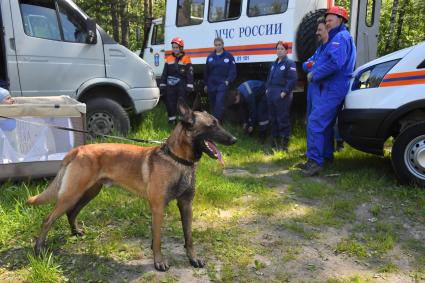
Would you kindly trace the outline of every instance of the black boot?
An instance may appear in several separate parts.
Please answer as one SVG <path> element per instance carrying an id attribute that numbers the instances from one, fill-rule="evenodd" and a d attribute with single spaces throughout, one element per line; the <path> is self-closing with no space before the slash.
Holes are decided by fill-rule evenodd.
<path id="1" fill-rule="evenodd" d="M 288 151 L 289 143 L 289 138 L 287 137 L 284 137 L 280 138 L 280 140 L 281 150 L 286 152 Z"/>
<path id="2" fill-rule="evenodd" d="M 280 148 L 280 138 L 274 137 L 273 138 L 271 144 L 272 149 L 275 150 L 279 150 Z"/>
<path id="3" fill-rule="evenodd" d="M 338 152 L 343 150 L 344 148 L 344 142 L 343 140 L 340 140 L 336 141 L 336 146 L 335 151 L 336 151 Z"/>
<path id="4" fill-rule="evenodd" d="M 319 164 L 312 160 L 308 160 L 303 169 L 302 170 L 303 175 L 309 177 L 312 176 L 317 175 L 324 169 Z"/>

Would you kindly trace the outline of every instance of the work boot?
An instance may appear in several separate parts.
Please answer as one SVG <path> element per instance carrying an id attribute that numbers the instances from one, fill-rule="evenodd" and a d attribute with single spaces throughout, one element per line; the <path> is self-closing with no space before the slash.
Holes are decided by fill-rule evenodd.
<path id="1" fill-rule="evenodd" d="M 282 137 L 280 140 L 281 150 L 286 152 L 288 151 L 289 143 L 289 138 L 287 137 Z"/>
<path id="2" fill-rule="evenodd" d="M 339 152 L 340 150 L 341 152 L 344 148 L 344 142 L 343 140 L 339 140 L 336 142 L 336 146 L 335 151 Z"/>
<path id="3" fill-rule="evenodd" d="M 304 169 L 302 169 L 302 172 L 304 176 L 308 177 L 312 176 L 317 175 L 321 172 L 323 168 L 319 164 L 312 160 L 308 160 L 306 164 Z"/>
<path id="4" fill-rule="evenodd" d="M 279 150 L 280 144 L 279 140 L 280 140 L 279 138 L 275 137 L 272 138 L 271 146 L 273 150 Z"/>
<path id="5" fill-rule="evenodd" d="M 258 135 L 258 139 L 260 144 L 263 145 L 265 144 L 267 137 L 266 132 L 259 132 Z"/>
<path id="6" fill-rule="evenodd" d="M 295 165 L 296 168 L 301 169 L 303 170 L 307 168 L 307 165 L 309 161 L 308 159 L 306 162 L 300 162 L 296 164 Z"/>

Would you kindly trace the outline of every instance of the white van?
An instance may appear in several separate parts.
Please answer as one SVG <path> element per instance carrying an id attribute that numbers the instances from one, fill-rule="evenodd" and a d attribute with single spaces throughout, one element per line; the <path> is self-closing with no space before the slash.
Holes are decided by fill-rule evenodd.
<path id="1" fill-rule="evenodd" d="M 391 153 L 392 164 L 398 178 L 401 182 L 425 186 L 425 41 L 415 46 L 398 51 L 372 61 L 358 68 L 354 74 L 349 93 L 346 97 L 344 107 L 339 117 L 339 129 L 345 141 L 355 148 L 366 152 L 383 155 L 384 144 L 388 138 L 395 137 Z"/>
<path id="2" fill-rule="evenodd" d="M 110 37 L 90 18 L 70 0 L 0 0 L 0 84 L 8 88 L 13 96 L 46 96 L 69 95 L 87 104 L 87 129 L 100 133 L 127 132 L 130 128 L 129 113 L 137 114 L 153 108 L 159 101 L 159 93 L 152 68 L 140 58 L 126 48 L 118 44 Z"/>

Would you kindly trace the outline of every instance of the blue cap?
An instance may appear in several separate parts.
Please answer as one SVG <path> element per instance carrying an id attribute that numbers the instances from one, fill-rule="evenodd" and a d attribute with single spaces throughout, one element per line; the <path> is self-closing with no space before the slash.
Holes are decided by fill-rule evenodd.
<path id="1" fill-rule="evenodd" d="M 9 91 L 5 89 L 0 87 L 0 103 L 2 103 L 4 99 L 8 97 L 9 95 L 10 97 L 10 95 Z"/>

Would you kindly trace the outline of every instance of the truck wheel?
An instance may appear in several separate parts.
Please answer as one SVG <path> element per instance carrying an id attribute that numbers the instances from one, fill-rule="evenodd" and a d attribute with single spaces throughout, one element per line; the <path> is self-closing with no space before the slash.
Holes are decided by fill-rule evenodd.
<path id="1" fill-rule="evenodd" d="M 129 117 L 127 113 L 120 104 L 111 99 L 105 98 L 95 98 L 86 102 L 87 108 L 87 127 L 89 132 L 101 134 L 107 134 L 120 133 L 124 135 L 128 133 L 130 129 L 130 122 Z"/>
<path id="2" fill-rule="evenodd" d="M 318 9 L 320 10 L 313 11 L 304 16 L 298 28 L 296 36 L 296 50 L 299 63 L 300 62 L 304 62 L 313 55 L 318 46 L 317 38 L 316 34 L 317 24 L 317 19 L 321 17 L 325 16 L 326 9 Z"/>
<path id="3" fill-rule="evenodd" d="M 407 128 L 397 136 L 393 145 L 391 155 L 392 165 L 400 182 L 404 184 L 411 184 L 421 186 L 425 186 L 425 123 L 418 123 Z"/>

